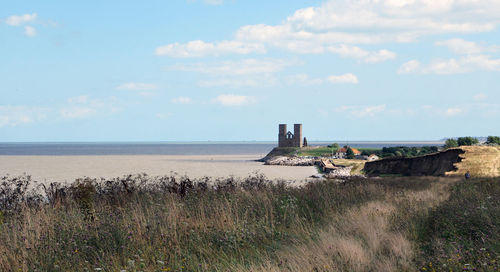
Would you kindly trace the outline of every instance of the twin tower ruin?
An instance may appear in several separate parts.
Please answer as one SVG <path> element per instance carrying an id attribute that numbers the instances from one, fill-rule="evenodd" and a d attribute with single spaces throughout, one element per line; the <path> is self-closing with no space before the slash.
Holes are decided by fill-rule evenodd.
<path id="1" fill-rule="evenodd" d="M 278 147 L 302 147 L 307 146 L 307 139 L 302 137 L 302 124 L 294 124 L 294 133 L 287 131 L 287 124 L 279 124 Z"/>

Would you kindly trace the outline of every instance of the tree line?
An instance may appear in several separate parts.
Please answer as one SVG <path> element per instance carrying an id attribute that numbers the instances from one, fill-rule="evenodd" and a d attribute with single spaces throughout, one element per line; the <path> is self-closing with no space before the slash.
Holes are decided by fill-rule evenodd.
<path id="1" fill-rule="evenodd" d="M 472 145 L 479 144 L 479 140 L 478 139 L 473 137 L 468 136 L 466 137 L 462 137 L 446 139 L 444 147 L 449 148 L 461 146 L 470 146 Z M 500 145 L 500 137 L 498 136 L 488 136 L 487 139 L 486 144 L 493 145 Z"/>

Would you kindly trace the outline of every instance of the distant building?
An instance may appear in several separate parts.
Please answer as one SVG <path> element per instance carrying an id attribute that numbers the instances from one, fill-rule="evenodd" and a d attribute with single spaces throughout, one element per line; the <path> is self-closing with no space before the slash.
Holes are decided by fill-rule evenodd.
<path id="1" fill-rule="evenodd" d="M 380 157 L 374 154 L 370 154 L 372 155 L 368 156 L 367 160 L 369 161 L 373 161 L 381 159 L 380 158 Z"/>
<path id="2" fill-rule="evenodd" d="M 304 139 L 302 135 L 302 124 L 294 124 L 294 134 L 287 130 L 287 125 L 285 124 L 279 124 L 278 146 L 281 147 L 303 147 L 304 144 L 303 139 Z"/>
<path id="3" fill-rule="evenodd" d="M 347 150 L 348 146 L 344 146 L 344 147 L 338 149 L 336 153 L 335 152 L 335 157 L 340 159 L 344 158 L 347 154 Z M 358 149 L 354 148 L 351 148 L 355 156 L 357 156 L 361 155 L 361 153 Z"/>

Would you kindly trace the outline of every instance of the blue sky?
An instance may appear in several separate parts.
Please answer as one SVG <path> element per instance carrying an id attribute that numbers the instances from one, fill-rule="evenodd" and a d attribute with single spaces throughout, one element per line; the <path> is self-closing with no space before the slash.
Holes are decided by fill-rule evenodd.
<path id="1" fill-rule="evenodd" d="M 313 1 L 285 0 L 263 1 L 217 0 L 123 1 L 53 1 L 3 1 L 0 16 L 0 141 L 205 141 L 276 140 L 278 123 L 304 123 L 304 135 L 310 140 L 434 140 L 451 136 L 474 135 L 500 135 L 500 1 L 496 0 L 411 0 Z"/>

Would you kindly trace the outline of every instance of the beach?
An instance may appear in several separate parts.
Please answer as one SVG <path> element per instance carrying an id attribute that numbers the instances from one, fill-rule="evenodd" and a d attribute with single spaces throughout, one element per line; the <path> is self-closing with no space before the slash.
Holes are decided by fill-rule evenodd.
<path id="1" fill-rule="evenodd" d="M 249 154 L 251 155 L 102 155 L 98 156 L 90 155 L 40 156 L 0 156 L 0 176 L 16 176 L 25 174 L 31 175 L 33 179 L 42 182 L 71 182 L 78 178 L 86 177 L 97 178 L 112 178 L 132 174 L 145 173 L 152 176 L 175 175 L 186 175 L 192 178 L 198 178 L 207 176 L 213 178 L 234 176 L 235 177 L 246 177 L 250 175 L 263 174 L 270 179 L 281 179 L 293 181 L 301 181 L 317 173 L 316 167 L 271 166 L 255 161 L 265 155 Z"/>

